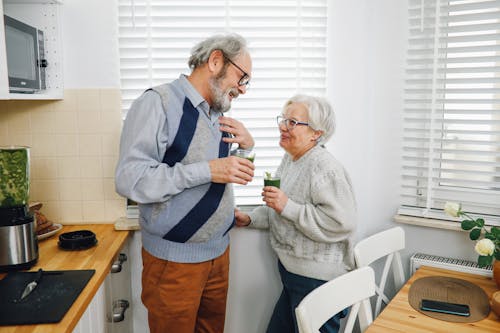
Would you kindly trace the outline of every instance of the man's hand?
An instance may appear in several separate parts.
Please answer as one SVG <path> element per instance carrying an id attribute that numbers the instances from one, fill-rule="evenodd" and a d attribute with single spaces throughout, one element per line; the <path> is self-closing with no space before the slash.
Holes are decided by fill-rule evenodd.
<path id="1" fill-rule="evenodd" d="M 249 160 L 234 156 L 230 156 L 225 158 L 220 158 L 209 161 L 209 165 L 211 173 L 211 181 L 217 183 L 234 183 L 244 185 L 253 180 L 255 166 Z"/>
<path id="2" fill-rule="evenodd" d="M 254 144 L 253 138 L 249 132 L 242 123 L 233 118 L 229 117 L 221 116 L 219 118 L 220 130 L 229 133 L 233 137 L 227 137 L 223 138 L 224 142 L 231 143 L 238 143 L 239 147 L 245 149 L 249 149 L 253 148 Z"/>

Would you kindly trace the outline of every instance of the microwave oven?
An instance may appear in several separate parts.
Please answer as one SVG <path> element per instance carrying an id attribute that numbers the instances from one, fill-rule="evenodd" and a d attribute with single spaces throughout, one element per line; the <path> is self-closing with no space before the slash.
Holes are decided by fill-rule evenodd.
<path id="1" fill-rule="evenodd" d="M 43 31 L 4 14 L 5 36 L 6 43 L 9 89 L 10 93 L 35 93 L 46 89 L 46 68 L 48 64 L 45 59 L 44 40 L 44 36 Z"/>

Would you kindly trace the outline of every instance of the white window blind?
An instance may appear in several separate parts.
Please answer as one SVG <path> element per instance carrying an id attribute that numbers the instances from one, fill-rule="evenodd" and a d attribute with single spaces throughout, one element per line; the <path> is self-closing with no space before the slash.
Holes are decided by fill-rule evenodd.
<path id="1" fill-rule="evenodd" d="M 402 166 L 402 204 L 399 214 L 438 218 L 447 218 L 442 209 L 446 201 L 460 202 L 465 210 L 485 217 L 487 223 L 500 226 L 500 1 L 472 0 L 409 0 L 409 35 L 406 71 Z"/>
<path id="2" fill-rule="evenodd" d="M 243 122 L 255 138 L 256 166 L 254 181 L 246 186 L 235 186 L 236 201 L 237 205 L 262 204 L 261 195 L 264 171 L 275 171 L 283 155 L 283 150 L 278 146 L 279 134 L 276 120 L 286 99 L 298 92 L 315 95 L 324 95 L 326 91 L 326 48 L 327 0 L 253 0 L 185 1 L 161 0 L 119 0 L 119 36 L 122 102 L 124 116 L 134 99 L 149 87 L 172 81 L 182 73 L 190 74 L 187 62 L 191 49 L 196 43 L 213 34 L 224 32 L 237 32 L 247 39 L 253 62 L 252 84 L 246 94 L 233 101 L 229 115 Z"/>

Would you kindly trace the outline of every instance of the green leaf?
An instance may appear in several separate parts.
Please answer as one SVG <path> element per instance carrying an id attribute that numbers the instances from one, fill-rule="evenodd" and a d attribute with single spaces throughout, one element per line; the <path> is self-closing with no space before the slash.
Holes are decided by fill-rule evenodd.
<path id="1" fill-rule="evenodd" d="M 494 227 L 491 228 L 490 232 L 494 235 L 496 236 L 494 237 L 500 238 L 500 228 L 494 226 Z"/>
<path id="2" fill-rule="evenodd" d="M 481 228 L 483 227 L 485 223 L 484 219 L 480 218 L 478 218 L 475 223 L 476 225 L 477 226 Z"/>
<path id="3" fill-rule="evenodd" d="M 496 237 L 491 233 L 485 233 L 485 238 L 489 239 L 493 241 L 497 240 L 496 239 Z"/>
<path id="4" fill-rule="evenodd" d="M 476 240 L 480 237 L 481 233 L 481 229 L 479 228 L 473 228 L 475 229 L 471 230 L 469 237 L 472 240 Z"/>
<path id="5" fill-rule="evenodd" d="M 496 260 L 500 260 L 500 250 L 495 250 L 494 255 L 494 256 Z"/>
<path id="6" fill-rule="evenodd" d="M 464 230 L 469 230 L 475 227 L 475 222 L 471 220 L 463 220 L 461 223 L 461 228 Z"/>
<path id="7" fill-rule="evenodd" d="M 492 264 L 493 256 L 479 256 L 478 259 L 478 265 L 481 267 L 485 267 Z"/>

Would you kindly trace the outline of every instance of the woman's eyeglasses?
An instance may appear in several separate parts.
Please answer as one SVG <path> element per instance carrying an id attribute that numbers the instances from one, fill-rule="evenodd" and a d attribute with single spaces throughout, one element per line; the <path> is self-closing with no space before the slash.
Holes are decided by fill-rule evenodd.
<path id="1" fill-rule="evenodd" d="M 247 86 L 247 89 L 251 78 L 249 74 L 247 73 L 240 67 L 225 55 L 223 55 L 225 59 L 238 69 L 243 73 L 243 75 L 238 82 L 238 85 L 241 86 Z"/>
<path id="2" fill-rule="evenodd" d="M 293 119 L 285 118 L 282 116 L 277 116 L 277 123 L 279 127 L 282 124 L 284 124 L 287 129 L 288 130 L 292 130 L 298 125 L 309 126 L 309 123 L 305 122 L 301 122 Z"/>

